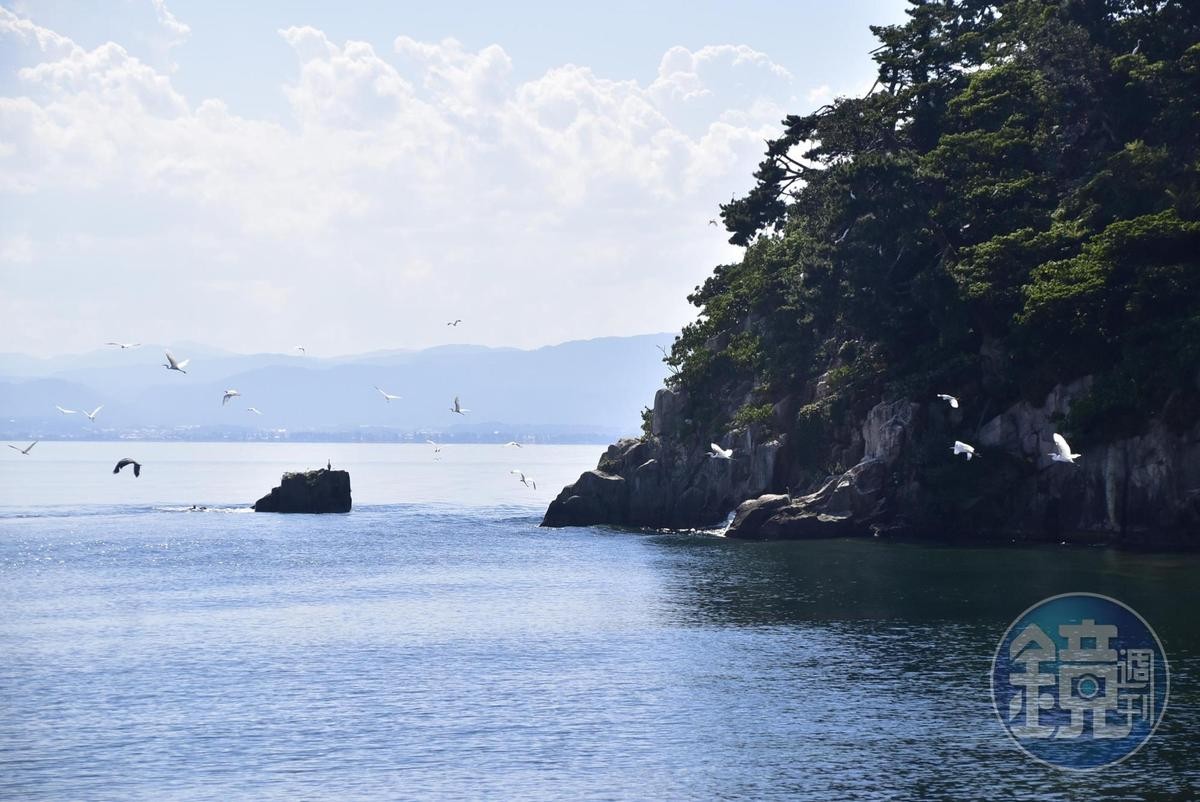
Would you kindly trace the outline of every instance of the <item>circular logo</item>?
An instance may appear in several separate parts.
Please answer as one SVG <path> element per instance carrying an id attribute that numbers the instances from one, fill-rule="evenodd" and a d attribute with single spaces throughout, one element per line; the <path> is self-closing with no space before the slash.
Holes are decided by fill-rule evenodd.
<path id="1" fill-rule="evenodd" d="M 1135 753 L 1148 741 L 1164 715 L 1169 695 L 1169 667 L 1162 645 L 1153 629 L 1136 611 L 1114 599 L 1093 593 L 1069 593 L 1045 599 L 1018 616 L 1002 637 L 993 660 L 991 675 L 993 703 L 1002 725 L 1022 750 L 1035 760 L 1059 769 L 1087 771 L 1118 763 Z"/>

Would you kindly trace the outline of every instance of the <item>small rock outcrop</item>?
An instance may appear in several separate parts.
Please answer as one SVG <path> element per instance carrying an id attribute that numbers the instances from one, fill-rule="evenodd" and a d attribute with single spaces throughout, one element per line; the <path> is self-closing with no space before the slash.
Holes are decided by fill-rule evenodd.
<path id="1" fill-rule="evenodd" d="M 345 513 L 351 510 L 351 489 L 349 472 L 342 470 L 319 469 L 305 472 L 290 472 L 283 475 L 280 485 L 254 503 L 254 512 L 297 513 Z"/>

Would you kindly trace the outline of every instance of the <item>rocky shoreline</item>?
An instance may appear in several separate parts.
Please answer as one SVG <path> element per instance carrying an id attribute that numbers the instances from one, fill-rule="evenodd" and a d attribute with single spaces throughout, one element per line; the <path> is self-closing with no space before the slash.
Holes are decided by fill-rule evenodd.
<path id="1" fill-rule="evenodd" d="M 812 481 L 812 466 L 800 458 L 796 431 L 787 431 L 793 398 L 775 404 L 773 427 L 750 427 L 727 434 L 719 443 L 735 450 L 732 460 L 711 459 L 701 437 L 678 437 L 685 397 L 665 388 L 656 394 L 649 435 L 612 444 L 597 465 L 560 493 L 546 511 L 542 526 L 610 525 L 657 528 L 685 528 L 720 525 L 734 512 L 727 537 L 745 539 L 791 539 L 882 535 L 969 543 L 995 541 L 1098 543 L 1134 548 L 1200 548 L 1200 422 L 1180 433 L 1155 420 L 1140 436 L 1088 444 L 1078 465 L 1053 464 L 1047 457 L 1055 424 L 1090 387 L 1090 377 L 1052 388 L 1040 405 L 1019 402 L 973 427 L 979 456 L 970 462 L 951 455 L 948 433 L 963 425 L 963 412 L 939 402 L 902 398 L 878 403 L 836 443 L 836 459 L 852 466 Z M 930 481 L 931 470 L 944 484 Z"/>

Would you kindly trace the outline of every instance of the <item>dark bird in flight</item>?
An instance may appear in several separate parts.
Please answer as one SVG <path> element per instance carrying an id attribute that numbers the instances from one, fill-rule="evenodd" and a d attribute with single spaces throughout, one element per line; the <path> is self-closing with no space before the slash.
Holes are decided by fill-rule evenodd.
<path id="1" fill-rule="evenodd" d="M 139 477 L 140 476 L 141 464 L 130 458 L 124 458 L 117 462 L 113 470 L 113 474 L 118 474 L 122 469 L 128 465 L 132 465 L 134 476 Z"/>
<path id="2" fill-rule="evenodd" d="M 718 226 L 716 219 L 709 219 L 708 224 L 715 227 Z"/>
<path id="3" fill-rule="evenodd" d="M 29 455 L 31 449 L 40 441 L 35 441 L 23 449 L 15 445 L 9 444 L 9 447 L 13 449 L 18 451 L 24 455 Z"/>
<path id="4" fill-rule="evenodd" d="M 456 319 L 456 320 L 449 322 L 446 323 L 447 326 L 456 327 L 463 321 L 460 319 Z"/>

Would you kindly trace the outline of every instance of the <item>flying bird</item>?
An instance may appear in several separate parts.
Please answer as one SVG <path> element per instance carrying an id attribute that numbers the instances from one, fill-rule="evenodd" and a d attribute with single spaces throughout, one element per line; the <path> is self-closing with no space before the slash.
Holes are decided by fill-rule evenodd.
<path id="1" fill-rule="evenodd" d="M 716 219 L 709 219 L 708 222 L 709 225 L 716 227 L 718 226 Z"/>
<path id="2" fill-rule="evenodd" d="M 454 406 L 449 410 L 457 414 L 464 415 L 471 411 L 461 407 L 459 397 L 456 396 L 454 399 Z"/>
<path id="3" fill-rule="evenodd" d="M 23 449 L 9 443 L 9 447 L 13 449 L 18 451 L 24 455 L 29 455 L 31 449 L 40 441 L 35 441 Z"/>
<path id="4" fill-rule="evenodd" d="M 956 455 L 965 454 L 968 461 L 970 461 L 976 453 L 975 447 L 961 441 L 956 440 L 952 448 L 953 454 Z"/>
<path id="5" fill-rule="evenodd" d="M 453 321 L 445 323 L 447 326 L 456 327 L 463 321 L 460 319 L 456 319 Z"/>
<path id="6" fill-rule="evenodd" d="M 133 465 L 133 472 L 135 477 L 140 477 L 141 464 L 130 458 L 123 458 L 117 462 L 113 470 L 113 474 L 117 474 L 125 467 L 129 465 Z"/>
<path id="7" fill-rule="evenodd" d="M 90 412 L 84 411 L 85 416 L 94 424 L 96 416 L 103 407 L 103 405 L 98 405 L 94 410 Z"/>
<path id="8" fill-rule="evenodd" d="M 390 403 L 391 400 L 398 400 L 402 398 L 401 396 L 388 393 L 378 386 L 373 386 L 384 398 L 386 402 Z"/>
<path id="9" fill-rule="evenodd" d="M 260 410 L 252 406 L 247 408 L 248 412 L 258 415 L 262 415 L 263 414 Z"/>
<path id="10" fill-rule="evenodd" d="M 1070 446 L 1061 434 L 1054 432 L 1053 439 L 1057 451 L 1048 453 L 1053 462 L 1062 462 L 1071 464 L 1082 455 L 1077 453 L 1072 453 Z"/>
<path id="11" fill-rule="evenodd" d="M 188 372 L 184 369 L 188 364 L 191 358 L 180 361 L 177 361 L 173 355 L 168 351 L 164 351 L 167 361 L 163 366 L 163 367 L 169 370 L 174 370 L 185 374 Z"/>
<path id="12" fill-rule="evenodd" d="M 226 389 L 223 395 L 222 402 L 222 406 L 225 406 L 230 399 L 242 395 L 239 391 L 235 389 Z"/>
<path id="13" fill-rule="evenodd" d="M 510 473 L 519 476 L 519 480 L 522 484 L 535 490 L 537 489 L 536 482 L 531 477 L 527 477 L 522 471 L 515 469 L 510 471 Z"/>
<path id="14" fill-rule="evenodd" d="M 710 443 L 711 452 L 709 455 L 710 458 L 730 460 L 733 454 L 733 449 L 724 449 L 716 443 Z"/>
<path id="15" fill-rule="evenodd" d="M 938 393 L 936 397 L 948 403 L 950 407 L 955 409 L 959 408 L 959 402 L 957 398 L 951 395 Z"/>
<path id="16" fill-rule="evenodd" d="M 510 441 L 506 443 L 505 442 L 504 447 L 511 447 L 522 448 L 522 445 L 518 442 L 514 441 Z"/>
<path id="17" fill-rule="evenodd" d="M 67 409 L 60 406 L 56 405 L 56 409 L 62 414 L 67 415 L 71 414 L 75 414 L 78 412 L 75 410 Z"/>
<path id="18" fill-rule="evenodd" d="M 294 350 L 298 351 L 302 355 L 306 355 L 306 349 L 302 346 L 298 345 L 294 347 Z"/>
<path id="19" fill-rule="evenodd" d="M 431 440 L 427 439 L 425 442 L 430 445 L 434 447 L 434 452 L 433 450 L 435 460 L 440 460 L 440 453 L 442 449 L 441 445 Z"/>
<path id="20" fill-rule="evenodd" d="M 106 345 L 118 347 L 123 350 L 127 349 L 140 347 L 141 343 L 131 343 L 111 342 L 107 342 Z"/>

